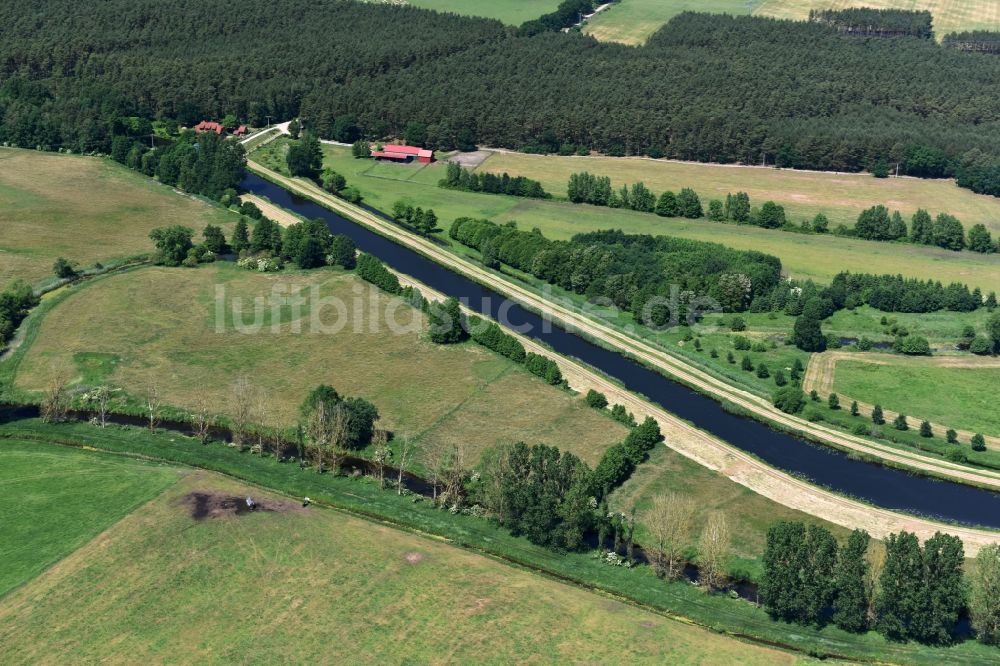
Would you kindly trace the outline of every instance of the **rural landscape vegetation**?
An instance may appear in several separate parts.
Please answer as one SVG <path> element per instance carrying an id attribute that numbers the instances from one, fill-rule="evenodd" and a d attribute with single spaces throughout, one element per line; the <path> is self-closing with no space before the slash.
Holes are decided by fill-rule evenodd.
<path id="1" fill-rule="evenodd" d="M 4 663 L 631 663 L 1000 663 L 1000 307 L 1000 4 L 991 1 L 789 0 L 589 0 L 227 1 L 205 9 L 186 2 L 13 0 L 0 8 L 0 488 L 0 641 Z"/>

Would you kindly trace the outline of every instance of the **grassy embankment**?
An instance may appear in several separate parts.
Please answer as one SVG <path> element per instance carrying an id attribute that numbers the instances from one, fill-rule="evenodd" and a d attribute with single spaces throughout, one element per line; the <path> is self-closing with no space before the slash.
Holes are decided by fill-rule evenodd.
<path id="1" fill-rule="evenodd" d="M 927 10 L 932 13 L 935 33 L 939 39 L 948 33 L 969 30 L 1000 30 L 1000 6 L 994 0 L 967 0 L 960 2 L 944 0 L 754 0 L 752 11 L 754 15 L 807 21 L 810 9 L 838 9 L 850 7 L 865 7 L 916 10 Z M 591 19 L 584 28 L 585 32 L 602 41 L 614 41 L 629 44 L 641 44 L 674 16 L 684 11 L 692 11 L 746 15 L 748 7 L 747 1 L 738 0 L 622 0 L 619 4 Z"/>
<path id="2" fill-rule="evenodd" d="M 139 397 L 154 383 L 165 404 L 190 410 L 206 403 L 213 413 L 230 415 L 233 383 L 242 374 L 267 395 L 267 418 L 272 424 L 290 428 L 296 421 L 298 404 L 315 385 L 329 383 L 343 394 L 368 398 L 380 409 L 383 427 L 415 441 L 465 445 L 473 461 L 485 447 L 504 442 L 546 443 L 576 453 L 593 466 L 607 447 L 625 437 L 625 428 L 587 408 L 583 400 L 548 386 L 522 368 L 477 345 L 439 346 L 426 339 L 421 313 L 346 273 L 331 270 L 258 274 L 221 263 L 196 269 L 150 268 L 110 277 L 75 291 L 45 315 L 17 368 L 15 390 L 29 395 L 45 389 L 60 373 L 68 372 L 79 386 L 113 385 Z M 297 318 L 289 305 L 282 306 L 276 321 L 269 305 L 261 311 L 261 331 L 249 335 L 234 327 L 235 298 L 243 304 L 243 321 L 251 324 L 253 299 L 269 299 L 275 287 L 298 290 L 305 301 Z M 224 289 L 224 326 L 218 331 L 216 289 Z M 318 299 L 336 299 L 347 307 L 343 315 Z M 389 328 L 389 317 L 400 327 L 398 333 Z"/>
<path id="3" fill-rule="evenodd" d="M 911 644 L 892 643 L 874 634 L 856 636 L 828 627 L 822 630 L 772 622 L 760 608 L 719 595 L 708 596 L 686 583 L 665 584 L 655 579 L 647 567 L 629 570 L 604 564 L 589 554 L 558 554 L 513 537 L 484 520 L 461 515 L 453 515 L 407 497 L 399 497 L 392 491 L 380 491 L 367 479 L 322 476 L 289 464 L 279 464 L 217 445 L 202 446 L 192 439 L 134 429 L 110 428 L 104 431 L 86 424 L 45 425 L 35 420 L 0 425 L 0 439 L 56 441 L 114 452 L 137 454 L 219 472 L 296 497 L 307 495 L 322 504 L 332 505 L 365 517 L 376 518 L 427 534 L 438 535 L 456 544 L 568 580 L 628 598 L 655 610 L 679 614 L 719 631 L 755 637 L 795 647 L 813 654 L 837 654 L 859 659 L 898 663 L 933 664 L 942 662 L 980 664 L 995 658 L 995 649 L 967 642 L 953 648 L 937 649 Z M 240 552 L 244 561 L 253 561 L 251 543 Z M 267 577 L 257 576 L 256 586 Z"/>
<path id="4" fill-rule="evenodd" d="M 3 232 L 0 236 L 0 288 L 17 277 L 35 283 L 53 277 L 52 264 L 61 256 L 84 267 L 151 251 L 150 230 L 178 223 L 193 228 L 200 239 L 200 230 L 209 223 L 222 226 L 228 232 L 239 216 L 194 197 L 181 195 L 151 179 L 109 161 L 94 158 L 0 148 L 0 207 L 3 211 Z"/>
<path id="5" fill-rule="evenodd" d="M 332 645 L 351 645 L 336 661 L 359 659 L 478 660 L 486 648 L 494 661 L 610 661 L 791 664 L 795 656 L 772 649 L 750 645 L 427 538 L 320 507 L 298 510 L 297 505 L 224 477 L 202 472 L 190 473 L 151 502 L 135 508 L 179 478 L 179 469 L 40 443 L 0 441 L 0 476 L 6 515 L 17 518 L 0 526 L 5 569 L 0 584 L 0 596 L 16 582 L 24 585 L 0 599 L 0 635 L 7 663 L 153 660 L 326 662 Z M 283 511 L 194 520 L 187 496 L 191 491 L 271 502 Z M 42 574 L 41 567 L 59 559 L 59 564 Z M 87 541 L 117 519 L 123 518 L 95 539 Z"/>

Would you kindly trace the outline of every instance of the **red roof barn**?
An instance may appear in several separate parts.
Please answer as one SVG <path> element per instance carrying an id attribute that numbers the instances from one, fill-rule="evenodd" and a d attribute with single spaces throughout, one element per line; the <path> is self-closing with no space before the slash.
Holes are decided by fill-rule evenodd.
<path id="1" fill-rule="evenodd" d="M 416 158 L 418 162 L 425 163 L 430 163 L 434 161 L 433 151 L 413 146 L 403 145 L 385 145 L 382 150 L 372 149 L 371 156 L 376 159 L 384 159 L 397 162 L 409 162 Z"/>
<path id="2" fill-rule="evenodd" d="M 245 125 L 241 125 L 233 131 L 234 136 L 243 136 L 247 133 L 248 129 Z"/>
<path id="3" fill-rule="evenodd" d="M 223 134 L 225 130 L 224 126 L 219 123 L 208 121 L 203 121 L 194 127 L 196 132 L 202 132 L 213 131 L 217 134 Z"/>

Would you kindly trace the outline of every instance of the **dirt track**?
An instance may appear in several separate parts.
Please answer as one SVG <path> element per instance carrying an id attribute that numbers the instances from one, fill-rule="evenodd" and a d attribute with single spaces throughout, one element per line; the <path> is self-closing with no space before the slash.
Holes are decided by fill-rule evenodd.
<path id="1" fill-rule="evenodd" d="M 461 272 L 536 311 L 542 311 L 576 329 L 615 348 L 623 350 L 671 375 L 718 397 L 844 448 L 957 480 L 969 481 L 1000 489 L 1000 474 L 977 470 L 868 442 L 780 412 L 764 399 L 726 385 L 662 351 L 540 297 L 521 287 L 467 262 L 424 239 L 415 236 L 358 207 L 331 196 L 308 182 L 287 178 L 250 160 L 247 166 L 269 178 L 418 251 L 437 262 Z M 711 436 L 661 408 L 626 391 L 585 366 L 548 351 L 530 339 L 520 337 L 527 350 L 543 351 L 558 362 L 571 387 L 581 391 L 593 388 L 606 394 L 611 402 L 623 404 L 639 418 L 649 415 L 659 422 L 670 448 L 776 502 L 849 528 L 865 528 L 877 539 L 904 528 L 925 538 L 943 530 L 962 537 L 968 554 L 975 554 L 982 545 L 1000 541 L 1000 533 L 957 527 L 876 508 L 822 489 L 773 468 L 721 440 Z M 422 285 L 417 285 L 429 296 L 435 293 Z"/>
<path id="2" fill-rule="evenodd" d="M 846 360 L 860 361 L 877 365 L 888 365 L 897 364 L 901 361 L 900 357 L 888 354 L 828 351 L 820 354 L 813 354 L 811 358 L 803 379 L 803 389 L 807 392 L 814 390 L 824 397 L 834 392 L 836 365 L 839 361 Z M 1000 358 L 975 358 L 951 356 L 905 358 L 907 365 L 931 367 L 980 369 L 987 368 L 1000 368 Z M 984 435 L 987 448 L 1000 451 L 1000 437 Z M 943 437 L 950 426 L 931 422 L 931 426 L 936 436 Z M 870 418 L 874 405 L 857 400 L 860 412 Z M 960 441 L 969 442 L 975 433 L 955 428 Z M 887 409 L 883 409 L 885 420 L 890 422 L 897 418 L 898 413 Z M 847 396 L 839 395 L 842 405 L 848 405 L 855 399 Z M 911 423 L 924 421 L 919 417 L 908 413 L 907 418 Z"/>

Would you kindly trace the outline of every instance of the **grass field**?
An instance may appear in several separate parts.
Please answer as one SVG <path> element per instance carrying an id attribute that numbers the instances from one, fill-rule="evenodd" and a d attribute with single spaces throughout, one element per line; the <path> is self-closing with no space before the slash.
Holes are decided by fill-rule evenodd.
<path id="1" fill-rule="evenodd" d="M 221 477 L 200 473 L 189 476 L 41 576 L 0 601 L 0 637 L 7 663 L 31 663 L 171 661 L 226 663 L 310 663 L 577 662 L 600 663 L 623 660 L 651 663 L 793 663 L 795 657 L 770 649 L 752 646 L 501 564 L 496 561 L 421 537 L 314 507 L 306 511 Z M 248 494 L 286 510 L 195 520 L 185 499 L 193 491 L 240 498 Z"/>
<path id="2" fill-rule="evenodd" d="M 106 160 L 94 158 L 0 148 L 0 206 L 3 222 L 0 238 L 0 287 L 16 277 L 33 283 L 52 276 L 52 263 L 61 256 L 83 267 L 153 250 L 148 235 L 153 228 L 179 223 L 199 231 L 207 224 L 228 225 L 235 223 L 236 215 L 192 197 L 179 194 L 153 180 Z"/>
<path id="3" fill-rule="evenodd" d="M 877 204 L 884 204 L 894 210 L 898 209 L 907 221 L 918 208 L 927 209 L 933 215 L 944 211 L 956 216 L 968 227 L 976 223 L 983 223 L 995 233 L 1000 232 L 1000 199 L 975 193 L 957 186 L 954 181 L 907 178 L 878 179 L 866 174 L 830 173 L 676 162 L 637 158 L 540 156 L 515 153 L 496 153 L 483 163 L 480 170 L 524 175 L 541 181 L 549 192 L 565 198 L 567 182 L 572 173 L 582 171 L 608 176 L 616 186 L 642 181 L 656 193 L 689 187 L 698 192 L 704 207 L 711 198 L 724 200 L 727 193 L 746 191 L 753 206 L 759 206 L 770 199 L 784 207 L 789 220 L 797 224 L 822 212 L 830 219 L 831 229 L 840 224 L 853 227 L 861 210 Z"/>
<path id="4" fill-rule="evenodd" d="M 659 28 L 677 14 L 687 11 L 718 13 L 725 13 L 737 15 L 747 13 L 747 0 L 621 0 L 608 9 L 587 21 L 582 31 L 602 41 L 612 41 L 635 45 L 644 43 Z"/>
<path id="5" fill-rule="evenodd" d="M 423 323 L 416 310 L 391 299 L 351 275 L 330 270 L 269 274 L 251 273 L 223 263 L 196 269 L 150 268 L 108 278 L 78 290 L 49 312 L 17 372 L 16 387 L 25 391 L 37 391 L 66 370 L 85 387 L 108 383 L 140 396 L 154 382 L 166 404 L 191 410 L 205 402 L 214 413 L 230 413 L 234 380 L 242 373 L 267 394 L 269 422 L 291 426 L 304 395 L 319 383 L 331 383 L 340 393 L 370 399 L 380 409 L 384 426 L 399 435 L 426 441 L 467 444 L 471 455 L 498 442 L 519 441 L 550 444 L 576 453 L 593 465 L 608 446 L 623 438 L 626 429 L 588 408 L 581 399 L 547 385 L 517 365 L 473 343 L 452 347 L 434 345 L 423 334 Z M 261 312 L 262 330 L 255 334 L 240 333 L 233 324 L 234 299 L 270 298 L 274 286 L 287 289 L 295 284 L 307 301 L 297 319 L 289 305 L 282 306 L 278 320 L 272 320 L 271 306 Z M 339 299 L 353 313 L 338 333 L 326 334 L 313 324 L 314 313 L 322 324 L 333 328 L 338 316 L 332 305 L 320 310 L 312 295 L 315 288 L 316 298 Z M 223 332 L 217 331 L 216 289 L 225 289 Z M 401 332 L 391 331 L 384 316 L 392 307 Z M 242 317 L 248 325 L 254 317 L 247 311 Z"/>
<path id="6" fill-rule="evenodd" d="M 860 7 L 885 8 L 913 10 L 926 10 L 932 12 L 935 35 L 939 39 L 949 33 L 970 30 L 1000 30 L 1000 1 L 996 0 L 761 0 L 754 11 L 755 14 L 800 20 L 807 20 L 810 9 L 816 9 Z"/>
<path id="7" fill-rule="evenodd" d="M 687 220 L 584 205 L 446 190 L 436 186 L 445 172 L 442 164 L 426 166 L 381 164 L 353 159 L 348 148 L 325 145 L 325 164 L 341 173 L 364 194 L 368 203 L 387 212 L 398 199 L 435 210 L 444 228 L 459 216 L 486 217 L 498 222 L 515 220 L 524 228 L 539 227 L 547 237 L 566 239 L 577 233 L 617 227 L 629 232 L 668 235 L 720 243 L 734 248 L 759 250 L 781 257 L 785 271 L 793 277 L 828 283 L 840 271 L 900 273 L 918 278 L 963 282 L 983 289 L 1000 291 L 1000 263 L 992 256 L 891 243 L 881 243 L 823 235 L 806 235 L 697 220 Z M 497 154 L 480 167 L 500 171 L 524 164 L 534 176 L 548 180 L 554 193 L 564 193 L 565 181 L 558 178 L 577 169 L 601 172 L 600 165 L 621 163 L 630 177 L 651 184 L 655 179 L 643 171 L 677 167 L 726 177 L 732 191 L 752 189 L 750 180 L 766 182 L 766 189 L 758 190 L 776 198 L 786 187 L 794 191 L 796 178 L 805 178 L 807 196 L 828 197 L 820 182 L 831 175 L 699 165 L 686 165 L 630 159 L 540 157 Z M 1000 201 L 958 189 L 953 183 L 901 179 L 893 182 L 906 187 L 905 192 L 939 211 L 932 195 L 921 194 L 923 186 L 955 201 L 962 201 L 970 212 L 980 206 L 995 227 L 1000 221 Z M 278 141 L 255 153 L 254 158 L 273 168 L 283 168 L 284 142 Z M 837 175 L 852 187 L 879 188 L 884 182 L 870 177 Z M 867 198 L 845 193 L 843 197 L 860 197 L 851 224 Z M 707 191 L 706 186 L 693 182 L 698 191 Z M 678 190 L 682 183 L 671 181 L 669 186 Z M 755 203 L 763 203 L 758 193 Z"/>
<path id="8" fill-rule="evenodd" d="M 178 471 L 160 465 L 133 460 L 102 456 L 31 442 L 0 440 L 0 546 L 0 596 L 31 579 L 59 560 L 83 545 L 110 525 L 178 480 Z"/>
<path id="9" fill-rule="evenodd" d="M 1000 381 L 1000 368 L 982 369 L 931 367 L 916 359 L 890 358 L 887 364 L 868 363 L 863 360 L 837 362 L 834 386 L 837 392 L 870 404 L 880 404 L 885 408 L 963 429 L 995 436 L 1000 435 L 1000 416 L 996 409 L 996 394 Z M 919 425 L 911 422 L 911 428 Z"/>
<path id="10" fill-rule="evenodd" d="M 748 4 L 753 5 L 752 14 L 786 19 L 807 20 L 810 9 L 820 9 L 857 7 L 892 8 L 911 10 L 928 10 L 933 14 L 935 34 L 939 39 L 948 33 L 969 30 L 1000 30 L 1000 0 L 750 0 L 706 0 L 702 3 L 695 0 L 622 0 L 618 4 L 590 20 L 584 28 L 585 32 L 600 40 L 621 42 L 629 44 L 642 44 L 657 30 L 674 16 L 684 11 L 690 11 L 744 15 L 748 13 Z"/>
<path id="11" fill-rule="evenodd" d="M 441 12 L 449 12 L 463 15 L 478 16 L 496 19 L 510 25 L 519 25 L 526 21 L 535 19 L 544 14 L 553 11 L 559 3 L 557 0 L 406 0 L 406 4 L 418 7 L 435 10 Z"/>

